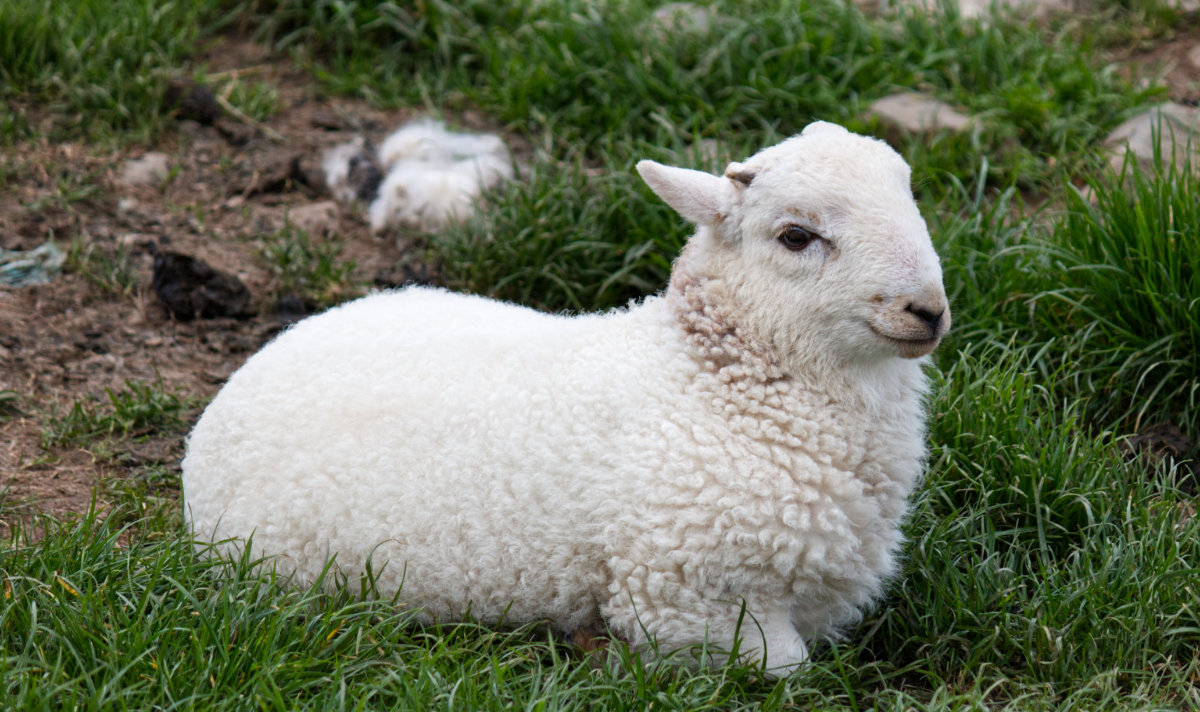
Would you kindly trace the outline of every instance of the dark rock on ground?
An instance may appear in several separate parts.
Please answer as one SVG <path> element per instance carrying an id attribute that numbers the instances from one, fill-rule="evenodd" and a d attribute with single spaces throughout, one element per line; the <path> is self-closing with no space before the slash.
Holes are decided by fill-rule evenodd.
<path id="1" fill-rule="evenodd" d="M 212 125 L 223 113 L 223 109 L 212 90 L 206 85 L 191 80 L 177 79 L 169 83 L 165 96 L 165 104 L 177 119 L 195 121 L 203 125 Z"/>
<path id="2" fill-rule="evenodd" d="M 155 254 L 152 283 L 153 289 L 175 318 L 186 321 L 198 318 L 211 318 L 224 316 L 239 317 L 251 316 L 253 312 L 249 309 L 250 291 L 237 277 L 216 270 L 201 260 L 184 254 L 159 250 Z"/>

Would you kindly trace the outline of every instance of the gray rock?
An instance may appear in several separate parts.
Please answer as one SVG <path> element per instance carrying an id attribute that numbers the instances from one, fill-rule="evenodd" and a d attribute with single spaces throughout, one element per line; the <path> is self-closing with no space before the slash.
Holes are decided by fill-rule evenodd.
<path id="1" fill-rule="evenodd" d="M 709 32 L 713 24 L 713 14 L 709 8 L 689 2 L 672 2 L 657 8 L 653 13 L 649 22 L 651 30 L 657 34 L 662 35 L 680 33 L 701 35 Z"/>
<path id="2" fill-rule="evenodd" d="M 960 17 L 968 19 L 977 19 L 986 23 L 994 10 L 1001 12 L 1015 11 L 1039 18 L 1052 14 L 1073 11 L 1078 3 L 1074 0 L 957 0 L 957 7 Z M 903 7 L 920 10 L 930 13 L 939 12 L 942 8 L 942 0 L 878 0 L 878 5 L 883 12 L 890 8 Z M 856 0 L 866 10 L 876 0 Z"/>
<path id="3" fill-rule="evenodd" d="M 1174 160 L 1178 165 L 1187 160 L 1190 147 L 1192 170 L 1200 170 L 1200 108 L 1171 103 L 1166 103 L 1129 119 L 1122 123 L 1105 139 L 1104 144 L 1111 152 L 1110 163 L 1115 170 L 1120 170 L 1128 153 L 1132 154 L 1143 168 L 1152 167 L 1156 148 L 1165 164 Z"/>
<path id="4" fill-rule="evenodd" d="M 1013 12 L 1039 19 L 1058 14 L 1086 11 L 1096 4 L 1080 0 L 956 0 L 960 17 L 968 19 L 977 19 L 985 23 L 994 12 Z M 932 13 L 941 10 L 943 0 L 854 0 L 864 11 L 870 12 L 876 8 L 885 12 L 890 8 L 905 7 Z M 1200 9 L 1200 0 L 1165 0 L 1165 5 L 1181 12 L 1194 12 Z"/>
<path id="5" fill-rule="evenodd" d="M 867 113 L 878 118 L 883 125 L 891 132 L 913 135 L 926 135 L 942 131 L 961 132 L 968 130 L 973 123 L 973 119 L 959 112 L 949 105 L 936 99 L 913 92 L 904 92 L 879 99 L 870 106 Z"/>
<path id="6" fill-rule="evenodd" d="M 1056 13 L 1067 12 L 1072 9 L 1072 3 L 1068 0 L 959 0 L 959 11 L 962 17 L 976 19 L 985 19 L 992 14 L 993 9 L 1000 11 L 1014 11 L 1040 18 Z"/>
<path id="7" fill-rule="evenodd" d="M 148 152 L 140 158 L 127 160 L 118 179 L 121 183 L 132 186 L 161 185 L 166 179 L 169 174 L 169 159 L 166 154 L 159 152 Z"/>
<path id="8" fill-rule="evenodd" d="M 1196 69 L 1200 69 L 1200 44 L 1197 44 L 1189 50 L 1186 56 L 1188 62 Z"/>
<path id="9" fill-rule="evenodd" d="M 337 202 L 332 200 L 327 200 L 291 208 L 287 214 L 288 222 L 312 236 L 322 236 L 335 232 L 338 224 L 339 210 Z"/>

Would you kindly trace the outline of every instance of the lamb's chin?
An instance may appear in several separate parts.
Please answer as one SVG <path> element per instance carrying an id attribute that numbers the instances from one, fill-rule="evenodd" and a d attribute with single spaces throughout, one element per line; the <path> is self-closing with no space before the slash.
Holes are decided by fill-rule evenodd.
<path id="1" fill-rule="evenodd" d="M 932 353 L 941 342 L 940 336 L 922 339 L 903 338 L 889 335 L 884 333 L 872 326 L 871 331 L 882 341 L 894 350 L 899 357 L 907 359 L 917 359 Z"/>

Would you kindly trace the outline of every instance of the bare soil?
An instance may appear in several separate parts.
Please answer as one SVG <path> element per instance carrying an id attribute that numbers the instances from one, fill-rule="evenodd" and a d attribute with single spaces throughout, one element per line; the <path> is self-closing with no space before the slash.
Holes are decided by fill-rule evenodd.
<path id="1" fill-rule="evenodd" d="M 359 101 L 321 96 L 308 75 L 250 42 L 230 38 L 200 58 L 211 71 L 267 82 L 278 92 L 278 111 L 262 126 L 227 115 L 211 125 L 184 118 L 156 144 L 118 153 L 83 144 L 26 143 L 9 149 L 0 158 L 0 248 L 30 249 L 50 239 L 117 260 L 127 259 L 137 284 L 129 291 L 107 287 L 84 270 L 68 269 L 50 283 L 18 288 L 0 286 L 0 391 L 16 393 L 0 404 L 0 535 L 38 511 L 60 518 L 109 504 L 110 483 L 134 477 L 152 467 L 166 474 L 166 497 L 178 497 L 178 472 L 185 431 L 227 377 L 286 324 L 273 309 L 279 285 L 262 254 L 264 238 L 280 231 L 292 211 L 331 200 L 320 178 L 320 151 L 361 134 L 376 142 L 412 116 L 408 111 L 381 111 Z M 78 401 L 107 403 L 106 389 L 121 390 L 128 381 L 152 384 L 163 391 L 188 397 L 192 404 L 182 427 L 138 434 L 115 448 L 109 441 L 43 448 L 43 432 Z M 195 256 L 241 279 L 251 291 L 254 317 L 183 320 L 174 319 L 151 287 L 153 246 Z M 337 235 L 345 245 L 341 257 L 356 262 L 355 282 L 388 286 L 403 281 L 407 266 L 421 261 L 410 235 L 373 236 L 359 208 L 334 203 L 327 219 L 319 221 L 312 236 Z M 1173 100 L 1193 103 L 1200 98 L 1200 26 L 1185 33 L 1128 53 L 1119 60 L 1165 67 L 1165 83 Z M 150 151 L 166 153 L 171 171 L 165 182 L 129 186 L 118 180 L 127 161 Z M 467 127 L 493 130 L 482 116 L 464 115 L 456 120 Z"/>

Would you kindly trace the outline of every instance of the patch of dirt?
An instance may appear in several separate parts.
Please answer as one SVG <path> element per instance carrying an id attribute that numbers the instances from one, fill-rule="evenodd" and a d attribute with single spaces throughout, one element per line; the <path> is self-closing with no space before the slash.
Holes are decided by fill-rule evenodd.
<path id="1" fill-rule="evenodd" d="M 360 101 L 320 97 L 308 76 L 250 42 L 226 39 L 201 58 L 216 86 L 225 78 L 268 83 L 278 96 L 276 113 L 261 125 L 227 114 L 209 123 L 183 118 L 157 145 L 117 154 L 81 144 L 28 143 L 8 149 L 0 162 L 0 248 L 28 250 L 50 239 L 101 259 L 86 270 L 69 269 L 50 283 L 18 288 L 0 286 L 0 392 L 11 391 L 0 410 L 0 502 L 0 534 L 36 510 L 58 517 L 87 510 L 95 488 L 107 478 L 132 476 L 148 462 L 167 465 L 176 475 L 183 448 L 180 432 L 156 433 L 122 444 L 123 455 L 115 458 L 111 448 L 42 448 L 45 424 L 69 411 L 75 402 L 91 397 L 106 404 L 106 389 L 121 390 L 128 381 L 151 384 L 164 391 L 205 403 L 236 368 L 285 326 L 273 310 L 279 284 L 261 253 L 266 239 L 282 230 L 290 212 L 316 204 L 320 231 L 309 236 L 314 243 L 336 234 L 344 247 L 338 259 L 355 261 L 354 282 L 391 286 L 415 274 L 428 276 L 411 236 L 371 234 L 362 209 L 330 202 L 320 168 L 322 150 L 362 134 L 375 143 L 412 117 L 408 111 L 379 111 Z M 174 319 L 150 286 L 155 248 L 185 253 L 239 278 L 249 289 L 254 317 L 181 321 Z M 164 180 L 147 185 L 126 185 L 119 180 L 126 161 L 151 151 L 165 153 L 170 167 Z M 132 279 L 106 281 L 104 264 L 118 264 L 125 255 Z M 483 124 L 481 117 L 463 116 L 460 125 Z M 189 112 L 203 121 L 213 118 L 201 112 Z"/>
<path id="2" fill-rule="evenodd" d="M 1200 104 L 1200 15 L 1193 13 L 1175 32 L 1150 46 L 1114 52 L 1114 59 L 1125 66 L 1138 68 L 1143 76 L 1156 77 L 1161 75 L 1160 83 L 1166 87 L 1169 100 L 1183 104 L 1195 105 Z"/>

